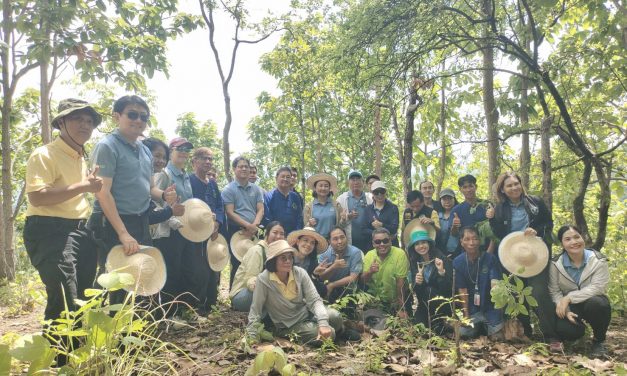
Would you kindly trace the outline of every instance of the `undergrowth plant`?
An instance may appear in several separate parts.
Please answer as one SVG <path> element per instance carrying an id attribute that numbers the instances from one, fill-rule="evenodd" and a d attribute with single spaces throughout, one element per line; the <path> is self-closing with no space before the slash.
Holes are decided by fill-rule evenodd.
<path id="1" fill-rule="evenodd" d="M 526 306 L 535 307 L 539 306 L 536 300 L 532 295 L 532 286 L 525 287 L 523 282 L 520 278 L 513 274 L 507 275 L 503 273 L 503 278 L 497 281 L 491 290 L 491 298 L 496 309 L 500 309 L 505 308 L 505 314 L 513 318 L 519 315 L 530 315 Z"/>
<path id="2" fill-rule="evenodd" d="M 29 270 L 21 270 L 16 273 L 16 277 L 14 281 L 0 280 L 0 305 L 7 308 L 4 314 L 5 317 L 13 317 L 32 312 L 36 305 L 43 305 L 45 302 L 45 297 L 43 293 L 44 289 L 43 285 L 36 272 L 33 269 Z"/>

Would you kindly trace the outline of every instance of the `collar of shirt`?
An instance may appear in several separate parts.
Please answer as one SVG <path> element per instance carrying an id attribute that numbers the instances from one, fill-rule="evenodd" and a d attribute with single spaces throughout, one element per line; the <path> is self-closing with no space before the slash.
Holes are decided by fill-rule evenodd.
<path id="1" fill-rule="evenodd" d="M 253 185 L 250 182 L 246 181 L 246 184 L 243 185 L 238 182 L 240 181 L 234 180 L 235 184 L 239 187 L 245 189 L 247 189 Z"/>
<path id="2" fill-rule="evenodd" d="M 173 175 L 177 176 L 181 177 L 180 176 L 184 175 L 184 171 L 180 169 L 173 164 L 169 161 L 166 167 L 167 168 L 173 173 Z"/>
<path id="3" fill-rule="evenodd" d="M 112 135 L 121 142 L 126 145 L 127 145 L 135 150 L 136 148 L 137 150 L 138 146 L 137 143 L 140 141 L 135 141 L 134 143 L 130 143 L 127 139 L 124 138 L 119 131 L 119 129 L 117 129 L 112 132 Z"/>
<path id="4" fill-rule="evenodd" d="M 82 154 L 72 148 L 59 136 L 53 141 L 53 145 L 58 148 L 66 154 L 74 159 L 78 159 L 82 158 Z"/>
<path id="5" fill-rule="evenodd" d="M 313 201 L 313 205 L 327 206 L 327 205 L 331 204 L 331 200 L 329 199 L 328 198 L 325 204 L 320 203 L 317 198 L 314 198 Z"/>
<path id="6" fill-rule="evenodd" d="M 291 300 L 297 296 L 297 287 L 294 276 L 293 272 L 289 272 L 287 284 L 283 283 L 275 272 L 270 272 L 268 278 L 276 283 L 281 293 L 286 299 Z"/>
<path id="7" fill-rule="evenodd" d="M 583 270 L 583 269 L 587 264 L 587 262 L 591 256 L 593 252 L 587 249 L 584 249 L 584 255 L 582 265 L 578 268 L 573 265 L 570 258 L 566 252 L 563 258 L 563 266 L 566 268 L 570 268 L 576 270 Z"/>
<path id="8" fill-rule="evenodd" d="M 353 198 L 357 200 L 359 200 L 363 198 L 365 201 L 365 193 L 366 192 L 362 191 L 360 196 L 354 196 L 351 190 L 348 191 L 348 196 L 349 198 Z"/>

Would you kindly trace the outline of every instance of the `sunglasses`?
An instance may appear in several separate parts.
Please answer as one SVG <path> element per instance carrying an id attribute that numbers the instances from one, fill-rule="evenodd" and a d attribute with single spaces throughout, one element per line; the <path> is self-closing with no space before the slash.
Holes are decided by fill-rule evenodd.
<path id="1" fill-rule="evenodd" d="M 386 191 L 384 190 L 376 190 L 372 192 L 375 195 L 382 195 L 386 193 Z"/>
<path id="2" fill-rule="evenodd" d="M 176 147 L 176 149 L 175 150 L 179 152 L 187 153 L 191 152 L 192 148 L 186 147 Z"/>
<path id="3" fill-rule="evenodd" d="M 150 115 L 146 113 L 142 113 L 135 111 L 129 111 L 125 113 L 127 114 L 126 115 L 130 120 L 134 121 L 138 119 L 139 118 L 142 122 L 146 123 L 150 120 Z"/>
<path id="4" fill-rule="evenodd" d="M 386 244 L 390 243 L 390 239 L 389 238 L 385 238 L 383 239 L 377 239 L 373 240 L 373 243 L 376 245 Z"/>

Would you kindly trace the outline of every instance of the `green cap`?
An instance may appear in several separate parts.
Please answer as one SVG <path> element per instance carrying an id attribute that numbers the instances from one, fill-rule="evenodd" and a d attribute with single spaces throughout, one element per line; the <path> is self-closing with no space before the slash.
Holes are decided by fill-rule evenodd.
<path id="1" fill-rule="evenodd" d="M 78 99 L 72 98 L 68 98 L 63 100 L 59 103 L 56 116 L 52 120 L 51 124 L 53 128 L 59 129 L 59 120 L 66 116 L 67 116 L 76 111 L 83 110 L 87 110 L 92 117 L 94 121 L 94 126 L 97 127 L 102 121 L 102 117 L 88 102 Z"/>

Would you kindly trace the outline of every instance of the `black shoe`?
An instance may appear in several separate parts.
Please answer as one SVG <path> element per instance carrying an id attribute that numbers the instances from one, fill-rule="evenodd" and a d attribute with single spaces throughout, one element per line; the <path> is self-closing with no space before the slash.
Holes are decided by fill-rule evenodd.
<path id="1" fill-rule="evenodd" d="M 354 342 L 359 341 L 361 340 L 361 336 L 359 332 L 353 329 L 349 328 L 346 328 L 338 335 L 340 339 L 349 342 Z"/>
<path id="2" fill-rule="evenodd" d="M 607 354 L 607 349 L 604 341 L 593 341 L 592 343 L 592 347 L 589 355 L 591 359 L 598 358 L 604 358 Z"/>

